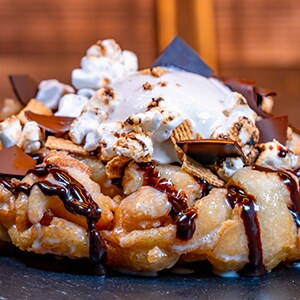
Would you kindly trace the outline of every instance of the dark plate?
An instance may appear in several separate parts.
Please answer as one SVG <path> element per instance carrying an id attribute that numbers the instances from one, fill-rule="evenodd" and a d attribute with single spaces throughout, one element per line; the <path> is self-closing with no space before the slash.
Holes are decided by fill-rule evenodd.
<path id="1" fill-rule="evenodd" d="M 59 271 L 47 270 L 47 259 L 34 256 L 21 257 L 2 254 L 0 258 L 0 299 L 116 299 L 173 299 L 231 299 L 300 299 L 300 269 L 281 267 L 261 277 L 253 278 L 240 277 L 236 278 L 223 278 L 215 276 L 204 267 L 202 271 L 192 275 L 161 274 L 157 277 L 138 277 L 126 275 L 114 274 L 103 277 L 73 274 Z"/>

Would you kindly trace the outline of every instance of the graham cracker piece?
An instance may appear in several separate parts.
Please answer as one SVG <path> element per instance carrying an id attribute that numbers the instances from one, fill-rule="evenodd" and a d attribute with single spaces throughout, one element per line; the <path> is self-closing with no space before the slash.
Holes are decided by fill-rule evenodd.
<path id="1" fill-rule="evenodd" d="M 109 179 L 120 178 L 122 177 L 124 166 L 128 163 L 130 159 L 129 157 L 121 156 L 116 156 L 107 163 L 105 167 L 106 172 L 107 176 Z"/>
<path id="2" fill-rule="evenodd" d="M 39 101 L 35 99 L 31 99 L 25 107 L 21 110 L 17 116 L 20 120 L 22 124 L 26 124 L 28 121 L 28 120 L 25 115 L 26 110 L 27 111 L 31 111 L 38 114 L 47 115 L 53 115 L 52 110 L 46 106 L 46 105 Z"/>
<path id="3" fill-rule="evenodd" d="M 183 160 L 182 169 L 191 175 L 205 180 L 211 185 L 218 187 L 223 187 L 224 185 L 224 181 L 222 180 L 210 170 L 211 169 L 206 168 L 191 158 L 184 154 L 183 156 Z"/>
<path id="4" fill-rule="evenodd" d="M 159 67 L 156 67 L 145 69 L 141 71 L 141 74 L 146 75 L 153 75 L 151 76 L 156 77 L 158 78 L 167 73 L 169 73 L 169 71 L 168 70 L 158 66 Z"/>
<path id="5" fill-rule="evenodd" d="M 86 156 L 90 155 L 89 154 L 89 152 L 85 150 L 82 146 L 74 144 L 72 141 L 63 139 L 64 138 L 59 138 L 52 136 L 48 136 L 47 140 L 45 144 L 45 147 L 51 149 L 51 150 L 55 150 L 66 151 L 70 153 L 75 154 Z"/>
<path id="6" fill-rule="evenodd" d="M 193 129 L 191 123 L 188 119 L 186 119 L 178 126 L 174 129 L 171 136 L 170 137 L 171 142 L 174 144 L 176 152 L 177 152 L 179 159 L 180 157 L 181 161 L 184 154 L 183 150 L 176 144 L 177 141 L 194 139 L 193 138 Z"/>

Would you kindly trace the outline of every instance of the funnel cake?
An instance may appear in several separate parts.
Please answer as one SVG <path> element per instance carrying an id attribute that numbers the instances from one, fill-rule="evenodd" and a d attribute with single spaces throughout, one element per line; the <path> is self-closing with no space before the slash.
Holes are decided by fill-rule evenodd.
<path id="1" fill-rule="evenodd" d="M 0 186 L 0 240 L 11 243 L 23 251 L 67 257 L 73 259 L 89 259 L 95 267 L 95 274 L 102 275 L 112 268 L 123 272 L 150 275 L 184 264 L 191 266 L 194 262 L 208 260 L 216 274 L 258 276 L 268 272 L 282 262 L 293 262 L 300 259 L 299 233 L 300 221 L 299 172 L 299 132 L 288 123 L 287 118 L 271 116 L 274 92 L 255 87 L 254 82 L 230 80 L 212 77 L 212 71 L 180 38 L 176 38 L 150 69 L 138 71 L 136 55 L 120 48 L 113 40 L 100 41 L 90 48 L 81 63 L 81 68 L 72 72 L 73 87 L 54 80 L 44 81 L 36 88 L 28 77 L 11 77 L 17 95 L 22 95 L 21 111 L 1 116 L 0 135 L 2 150 L 0 154 L 1 167 Z M 180 61 L 177 51 L 186 55 L 189 59 Z M 33 100 L 25 98 L 36 90 Z M 17 90 L 26 89 L 26 83 L 30 83 L 29 92 Z"/>

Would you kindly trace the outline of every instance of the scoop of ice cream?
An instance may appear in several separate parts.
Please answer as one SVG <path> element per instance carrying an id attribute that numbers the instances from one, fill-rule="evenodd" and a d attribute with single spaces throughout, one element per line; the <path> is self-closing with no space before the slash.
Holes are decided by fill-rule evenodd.
<path id="1" fill-rule="evenodd" d="M 63 95 L 70 93 L 74 93 L 76 91 L 70 85 L 64 84 L 55 79 L 49 79 L 51 80 L 47 80 L 41 81 L 38 88 L 39 88 L 38 92 L 36 96 L 36 99 L 43 103 L 48 107 L 52 109 L 56 109 L 58 105 L 59 101 Z"/>
<path id="2" fill-rule="evenodd" d="M 115 152 L 118 138 L 115 138 L 116 143 L 107 142 L 103 140 L 104 134 L 100 131 L 105 131 L 107 126 L 112 123 L 119 123 L 121 129 L 116 134 L 120 137 L 131 132 L 142 133 L 151 139 L 151 144 L 145 143 L 145 147 L 148 159 L 154 159 L 162 163 L 172 163 L 176 156 L 174 148 L 170 147 L 169 138 L 175 128 L 187 119 L 191 122 L 195 136 L 199 134 L 204 138 L 229 138 L 238 142 L 248 154 L 250 150 L 246 147 L 258 141 L 258 130 L 255 126 L 256 113 L 250 109 L 245 99 L 239 94 L 233 92 L 216 79 L 203 77 L 199 75 L 172 68 L 168 69 L 157 68 L 157 70 L 137 72 L 115 83 L 108 89 L 99 90 L 91 99 L 85 108 L 82 116 L 75 120 L 70 132 L 72 140 L 76 143 L 84 143 L 87 150 L 87 136 L 92 135 L 104 146 L 100 148 L 111 146 L 110 152 Z M 92 123 L 87 120 L 84 125 L 85 113 L 94 110 L 101 111 L 105 118 L 98 119 L 98 127 L 96 121 Z M 126 155 L 131 156 L 127 151 Z M 137 160 L 145 160 L 141 158 Z"/>
<path id="3" fill-rule="evenodd" d="M 99 41 L 88 49 L 85 56 L 81 59 L 81 69 L 75 69 L 72 73 L 72 84 L 78 89 L 86 88 L 97 89 L 110 83 L 112 83 L 124 77 L 138 69 L 138 63 L 136 55 L 132 52 L 125 50 L 122 51 L 119 45 L 113 39 L 106 39 L 108 40 Z"/>

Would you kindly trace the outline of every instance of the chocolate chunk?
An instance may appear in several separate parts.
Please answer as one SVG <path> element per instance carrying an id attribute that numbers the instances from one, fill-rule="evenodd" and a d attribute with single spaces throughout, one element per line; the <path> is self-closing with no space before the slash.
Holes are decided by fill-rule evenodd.
<path id="1" fill-rule="evenodd" d="M 31 111 L 27 111 L 26 110 L 25 115 L 29 120 L 34 121 L 42 128 L 52 133 L 62 133 L 66 132 L 70 130 L 71 123 L 73 122 L 75 118 L 71 117 L 53 116 L 43 115 L 34 113 Z"/>
<path id="2" fill-rule="evenodd" d="M 287 136 L 288 118 L 287 116 L 271 116 L 273 117 L 264 118 L 257 121 L 256 120 L 256 125 L 258 128 L 260 132 L 260 136 L 259 143 L 263 143 L 273 141 L 273 139 L 275 139 L 282 144 L 285 145 L 286 143 Z"/>
<path id="3" fill-rule="evenodd" d="M 229 140 L 200 139 L 198 140 L 186 140 L 178 141 L 177 144 L 186 154 L 198 162 L 202 164 L 212 164 L 222 158 L 229 156 L 240 156 L 245 161 L 245 157 L 241 148 L 236 142 Z"/>
<path id="4" fill-rule="evenodd" d="M 265 112 L 261 109 L 262 98 L 266 96 L 272 96 L 276 95 L 276 93 L 270 90 L 263 88 L 259 88 L 255 87 L 255 81 L 248 80 L 230 79 L 224 79 L 224 78 L 220 80 L 222 80 L 224 84 L 228 86 L 231 90 L 235 91 L 241 94 L 246 98 L 249 105 L 259 116 L 265 117 L 269 117 L 270 115 Z"/>
<path id="5" fill-rule="evenodd" d="M 36 163 L 36 162 L 33 158 L 28 155 L 21 149 L 17 146 L 15 145 L 13 146 L 8 148 L 4 148 L 4 149 L 0 151 L 0 174 L 18 176 L 25 176 L 27 172 L 31 169 L 35 167 Z"/>
<path id="6" fill-rule="evenodd" d="M 38 90 L 38 86 L 37 84 L 30 76 L 26 75 L 10 75 L 9 78 L 10 81 L 14 92 L 17 98 L 20 101 L 21 105 L 22 103 L 25 107 L 27 104 L 31 99 L 36 97 Z"/>
<path id="7" fill-rule="evenodd" d="M 214 72 L 199 56 L 197 52 L 190 47 L 187 43 L 183 41 L 180 37 L 176 36 L 173 40 L 154 63 L 151 67 L 162 66 L 172 66 L 180 68 L 185 70 L 189 72 L 195 73 L 201 75 L 205 77 L 210 77 Z"/>

